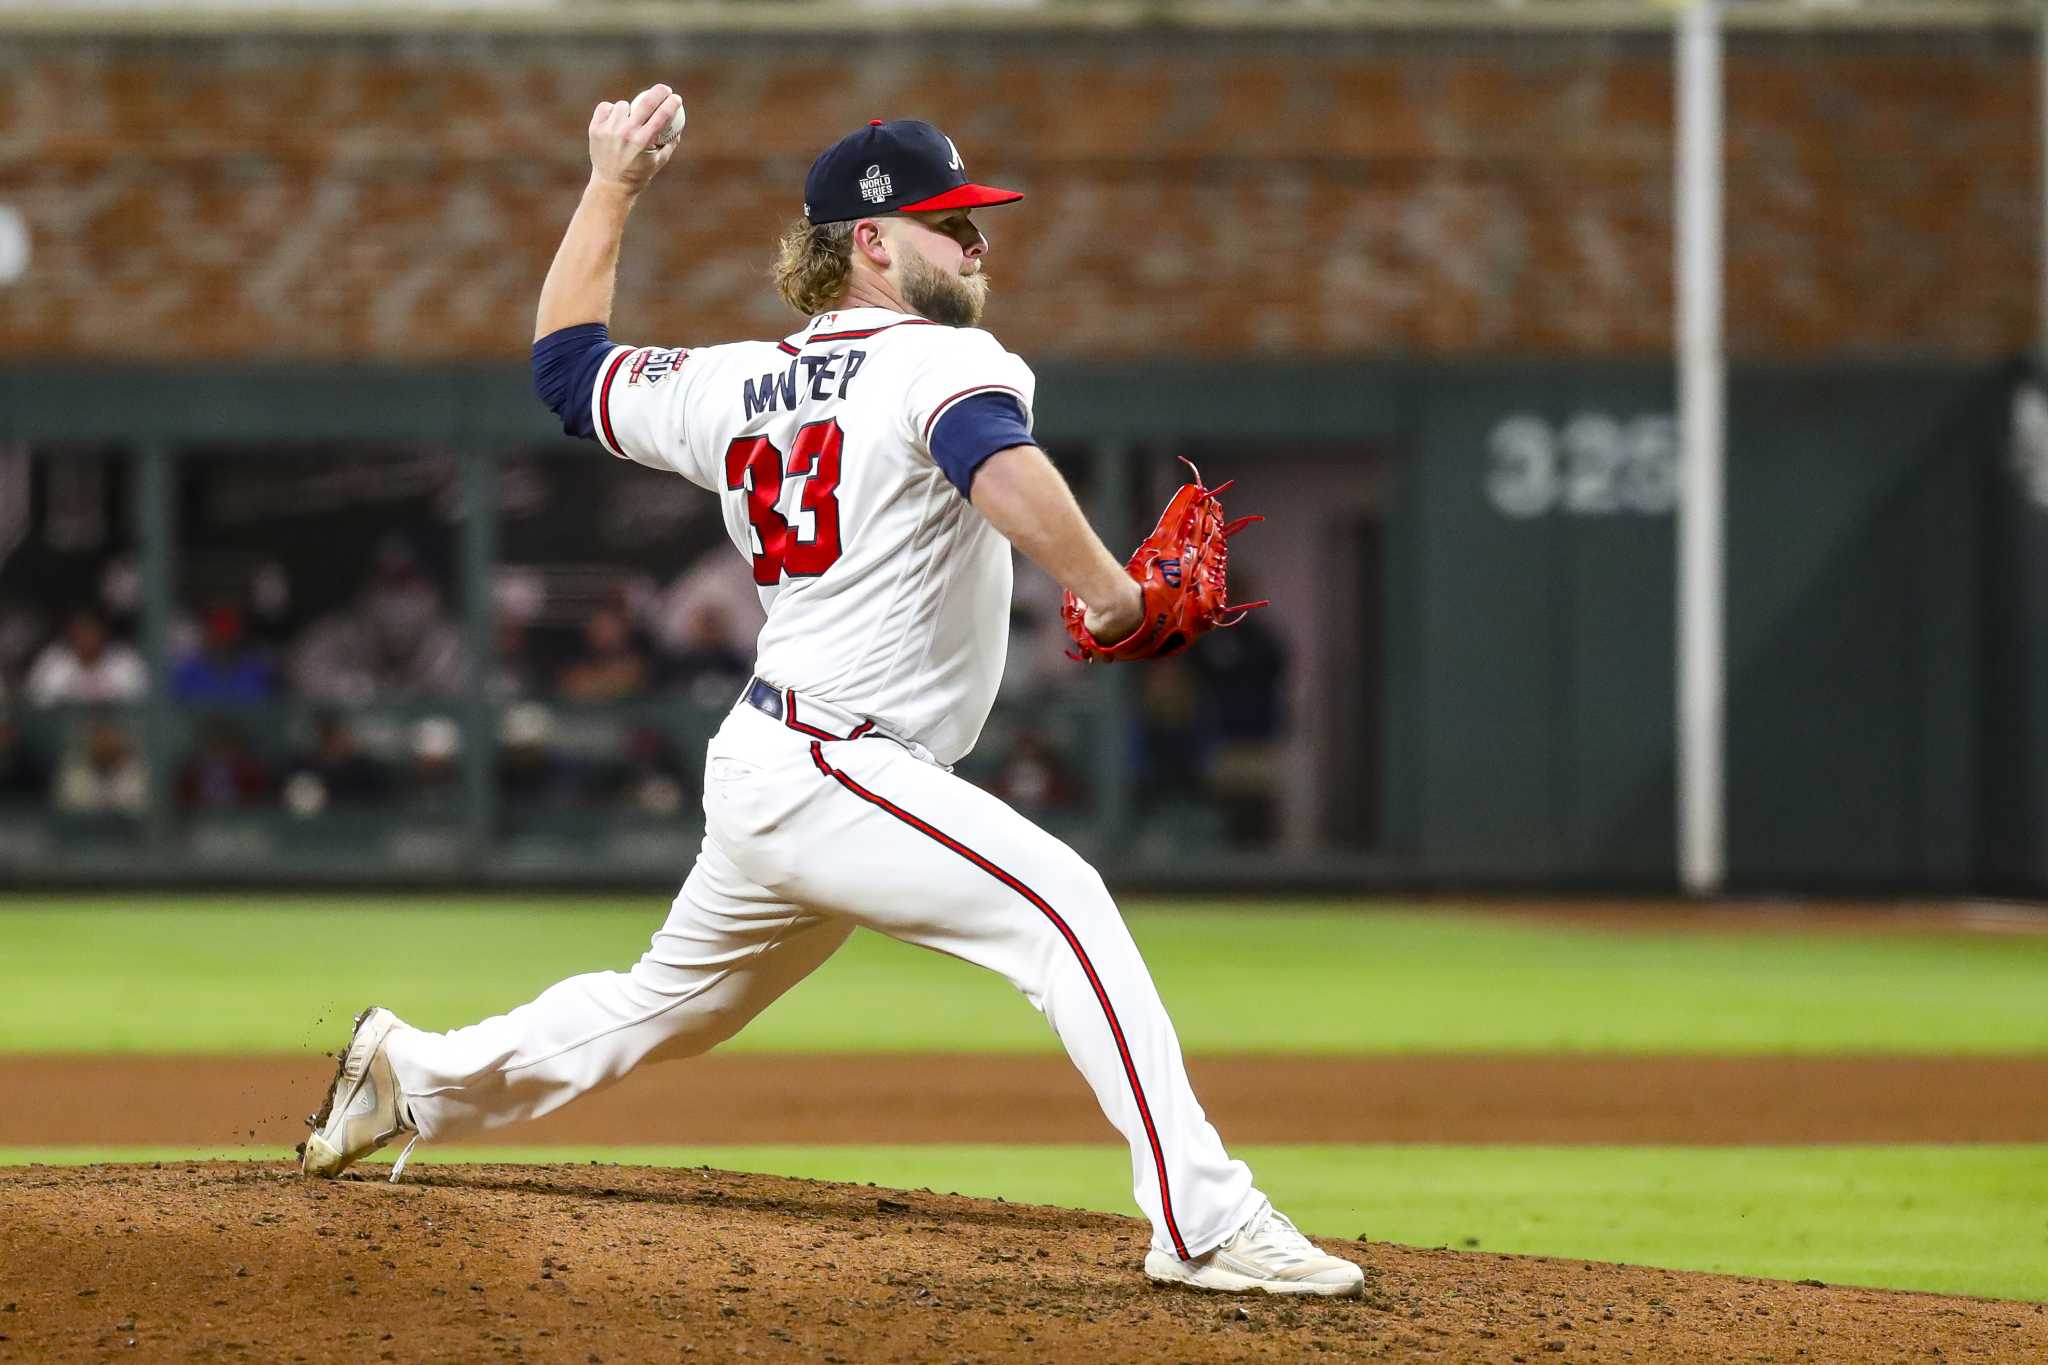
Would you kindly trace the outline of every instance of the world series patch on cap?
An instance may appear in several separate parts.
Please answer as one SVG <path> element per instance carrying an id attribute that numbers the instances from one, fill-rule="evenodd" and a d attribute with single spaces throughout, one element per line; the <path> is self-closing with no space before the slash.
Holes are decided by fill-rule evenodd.
<path id="1" fill-rule="evenodd" d="M 918 120 L 874 121 L 830 147 L 815 160 L 806 179 L 804 215 L 813 224 L 839 222 L 886 213 L 984 207 L 1021 200 L 1021 192 L 978 184 L 968 180 L 962 159 L 952 140 L 931 124 Z"/>

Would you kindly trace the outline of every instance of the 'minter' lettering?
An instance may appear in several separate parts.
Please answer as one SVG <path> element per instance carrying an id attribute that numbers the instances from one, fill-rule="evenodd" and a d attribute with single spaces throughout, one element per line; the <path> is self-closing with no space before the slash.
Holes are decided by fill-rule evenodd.
<path id="1" fill-rule="evenodd" d="M 791 411 L 796 407 L 796 360 L 792 360 L 786 370 L 780 374 L 772 372 L 762 375 L 758 381 L 751 379 L 745 381 L 743 395 L 743 420 L 750 420 L 758 414 L 776 410 L 778 406 Z"/>
<path id="2" fill-rule="evenodd" d="M 853 379 L 867 358 L 865 350 L 832 351 L 824 356 L 803 356 L 793 359 L 785 370 L 746 379 L 743 384 L 743 420 L 750 420 L 760 414 L 780 410 L 795 411 L 800 394 L 812 401 L 824 402 L 847 397 Z M 801 383 L 797 372 L 800 364 L 805 372 Z"/>

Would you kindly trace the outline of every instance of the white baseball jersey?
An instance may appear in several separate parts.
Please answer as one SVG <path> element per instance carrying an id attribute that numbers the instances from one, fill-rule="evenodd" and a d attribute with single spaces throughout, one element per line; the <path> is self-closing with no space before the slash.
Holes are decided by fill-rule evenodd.
<path id="1" fill-rule="evenodd" d="M 950 407 L 990 390 L 1012 394 L 1029 420 L 1033 376 L 987 334 L 873 308 L 826 314 L 781 343 L 748 342 L 690 351 L 590 345 L 602 358 L 590 394 L 595 434 L 613 453 L 680 474 L 720 495 L 732 541 L 751 562 L 767 613 L 758 668 L 762 677 L 924 746 L 867 742 L 856 724 L 841 738 L 738 700 L 704 750 L 704 841 L 666 922 L 630 971 L 579 973 L 504 1014 L 446 1033 L 394 1029 L 385 1047 L 412 1126 L 426 1140 L 455 1139 L 547 1114 L 656 1057 L 690 1057 L 717 1045 L 831 956 L 858 925 L 994 970 L 1043 1012 L 1130 1150 L 1133 1196 L 1154 1227 L 1146 1273 L 1171 1279 L 1248 1225 L 1267 1204 L 1245 1164 L 1230 1157 L 1193 1093 L 1170 1019 L 1102 878 L 1073 849 L 945 767 L 976 741 L 1003 671 L 1011 583 L 1009 547 L 954 484 L 988 443 L 1017 436 L 1010 413 L 972 438 L 932 433 Z M 971 409 L 946 427 L 974 426 Z"/>
<path id="2" fill-rule="evenodd" d="M 616 347 L 598 369 L 592 407 L 598 440 L 614 454 L 678 474 L 719 495 L 729 536 L 751 563 L 768 619 L 759 636 L 757 673 L 770 682 L 871 719 L 882 729 L 922 744 L 949 765 L 972 749 L 991 708 L 1005 665 L 1012 584 L 1010 547 L 933 462 L 929 441 L 936 422 L 955 402 L 991 390 L 1015 396 L 1029 422 L 1035 382 L 1030 368 L 983 329 L 949 327 L 880 307 L 824 313 L 781 342 L 748 341 L 694 349 Z"/>

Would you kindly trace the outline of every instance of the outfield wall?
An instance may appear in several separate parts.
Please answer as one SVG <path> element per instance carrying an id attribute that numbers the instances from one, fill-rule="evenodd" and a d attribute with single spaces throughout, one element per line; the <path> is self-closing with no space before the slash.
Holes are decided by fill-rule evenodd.
<path id="1" fill-rule="evenodd" d="M 1066 747 L 1083 782 L 1079 799 L 1046 821 L 1126 880 L 1660 888 L 1672 886 L 1672 390 L 1663 366 L 1499 362 L 1463 365 L 1043 367 L 1041 437 L 1064 459 L 1111 538 L 1137 536 L 1182 450 L 1243 481 L 1239 504 L 1280 518 L 1240 548 L 1247 575 L 1279 602 L 1267 619 L 1293 660 L 1283 733 L 1267 757 L 1280 827 L 1250 841 L 1228 837 L 1227 795 L 1202 777 L 1161 805 L 1131 768 L 1131 741 L 1151 716 L 1150 673 L 1099 671 L 1005 700 L 974 776 L 991 779 L 1026 720 Z M 1730 406 L 1730 881 L 1737 889 L 2043 889 L 2044 575 L 2048 520 L 2021 373 L 1964 366 L 1737 367 Z M 501 543 L 519 544 L 517 489 L 537 451 L 564 474 L 546 523 L 566 535 L 582 499 L 603 497 L 635 473 L 552 439 L 520 372 L 129 372 L 112 406 L 99 373 L 17 372 L 0 384 L 0 437 L 26 444 L 45 472 L 90 453 L 130 472 L 121 492 L 144 574 L 140 639 L 168 643 L 212 550 L 179 467 L 228 446 L 252 460 L 324 461 L 393 441 L 424 442 L 446 455 L 447 482 L 421 492 L 451 555 L 466 649 L 485 652 Z M 461 782 L 430 819 L 394 812 L 323 827 L 262 810 L 196 814 L 181 808 L 167 778 L 202 717 L 160 699 L 142 708 L 143 732 L 162 748 L 151 816 L 74 840 L 43 812 L 18 812 L 0 849 L 20 876 L 672 881 L 694 846 L 694 799 L 660 819 L 542 818 L 523 827 L 493 788 L 502 705 L 480 666 L 451 697 L 393 702 L 405 719 L 439 708 L 465 726 Z M 626 707 L 694 753 L 725 702 L 646 696 Z M 0 567 L 0 598 L 55 592 L 48 564 L 24 550 Z M 309 553 L 357 568 L 340 514 Z M 648 497 L 693 507 L 684 488 L 653 480 Z M 15 708 L 32 729 L 52 718 Z"/>

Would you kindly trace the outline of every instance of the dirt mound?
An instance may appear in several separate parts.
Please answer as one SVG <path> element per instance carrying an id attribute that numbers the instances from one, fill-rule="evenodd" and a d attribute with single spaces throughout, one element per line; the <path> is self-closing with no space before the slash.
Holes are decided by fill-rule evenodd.
<path id="1" fill-rule="evenodd" d="M 1325 1242 L 1367 1268 L 1368 1296 L 1347 1302 L 1225 1298 L 1151 1288 L 1139 1269 L 1146 1233 L 1133 1219 L 949 1196 L 712 1171 L 580 1166 L 424 1167 L 395 1187 L 375 1177 L 313 1185 L 283 1162 L 0 1169 L 0 1359 L 684 1360 L 1281 1360 L 1357 1356 L 1475 1360 L 1894 1360 L 1970 1354 L 2000 1360 L 2048 1358 L 2048 1318 L 2037 1305 L 1812 1286 L 1543 1259 Z"/>

